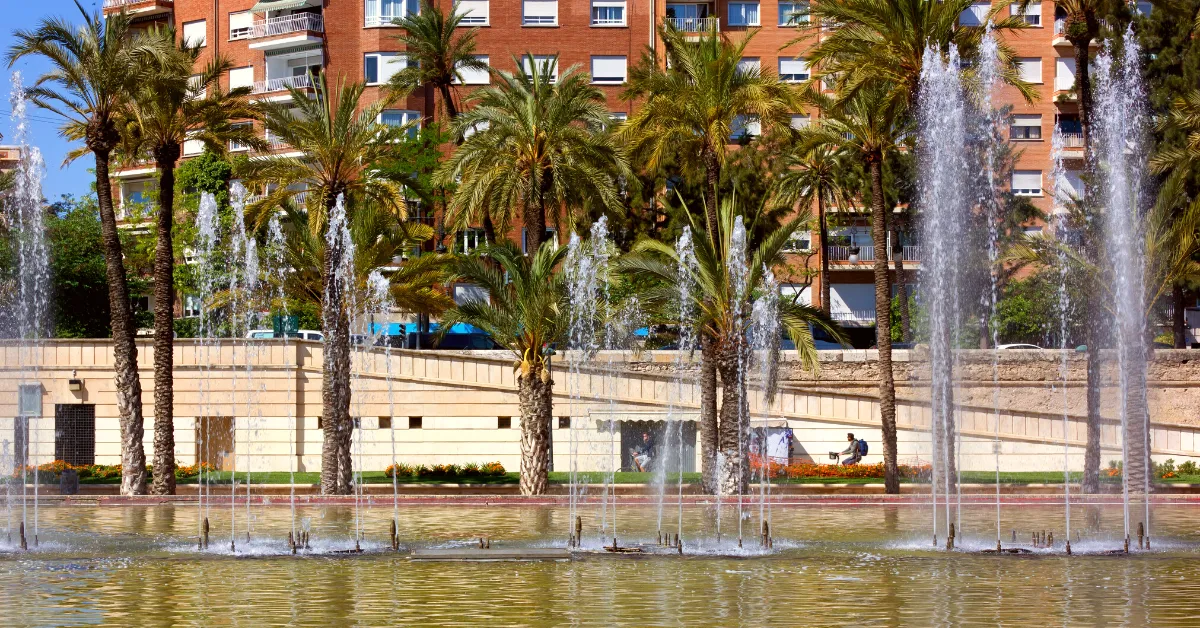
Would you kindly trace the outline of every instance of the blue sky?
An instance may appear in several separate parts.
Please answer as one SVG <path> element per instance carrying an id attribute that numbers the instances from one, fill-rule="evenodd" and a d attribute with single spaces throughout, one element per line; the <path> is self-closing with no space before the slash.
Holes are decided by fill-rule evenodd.
<path id="1" fill-rule="evenodd" d="M 65 168 L 60 165 L 71 146 L 58 136 L 57 115 L 31 106 L 28 111 L 31 118 L 32 142 L 42 150 L 47 166 L 43 189 L 45 198 L 53 202 L 63 194 L 81 195 L 87 193 L 93 180 L 90 170 L 95 163 L 90 156 L 81 158 Z M 0 0 L 0 25 L 0 49 L 6 54 L 13 42 L 13 31 L 17 29 L 33 29 L 46 16 L 62 16 L 77 22 L 80 16 L 73 0 Z M 25 58 L 10 69 L 3 62 L 3 75 L 0 81 L 0 131 L 4 136 L 3 143 L 11 143 L 14 131 L 10 115 L 11 70 L 20 70 L 27 85 L 48 68 L 45 63 L 33 58 Z M 101 0 L 80 0 L 87 11 L 100 11 Z"/>

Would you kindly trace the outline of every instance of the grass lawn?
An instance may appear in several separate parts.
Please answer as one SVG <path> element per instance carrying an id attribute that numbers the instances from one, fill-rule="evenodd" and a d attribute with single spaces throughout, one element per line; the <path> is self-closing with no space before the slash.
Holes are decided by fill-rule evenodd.
<path id="1" fill-rule="evenodd" d="M 400 484 L 516 484 L 519 479 L 519 473 L 511 472 L 503 476 L 482 478 L 478 477 L 456 479 L 401 477 Z M 1062 472 L 1000 472 L 1000 482 L 1015 484 L 1062 484 Z M 883 482 L 883 478 L 804 477 L 772 480 L 777 484 L 874 484 Z M 293 480 L 287 472 L 255 472 L 250 474 L 250 481 L 255 484 L 288 484 Z M 618 472 L 612 481 L 619 484 L 644 484 L 654 482 L 653 473 Z M 962 482 L 970 484 L 994 484 L 997 478 L 994 471 L 968 471 L 962 473 Z M 391 484 L 392 480 L 381 471 L 367 471 L 362 474 L 363 484 Z M 294 482 L 299 485 L 319 484 L 320 472 L 301 472 L 294 474 Z M 1155 484 L 1200 484 L 1200 475 L 1187 475 L 1159 481 Z M 600 472 L 580 472 L 579 480 L 592 484 L 603 484 L 607 474 Z M 548 477 L 551 484 L 569 484 L 570 472 L 551 472 Z M 120 478 L 85 478 L 80 480 L 80 484 L 119 484 Z M 215 484 L 229 484 L 231 472 L 215 472 L 208 480 Z M 700 482 L 700 473 L 684 473 L 682 478 L 687 485 Z M 1071 481 L 1078 484 L 1082 479 L 1082 472 L 1071 472 Z M 678 474 L 669 474 L 666 481 L 668 485 L 678 483 Z M 177 484 L 197 484 L 198 478 L 179 479 Z M 1101 481 L 1105 483 L 1119 483 L 1119 479 L 1102 476 Z M 245 482 L 246 474 L 240 472 L 236 474 L 238 483 Z M 53 484 L 58 480 L 46 477 L 42 483 Z M 902 483 L 928 483 L 903 478 Z"/>

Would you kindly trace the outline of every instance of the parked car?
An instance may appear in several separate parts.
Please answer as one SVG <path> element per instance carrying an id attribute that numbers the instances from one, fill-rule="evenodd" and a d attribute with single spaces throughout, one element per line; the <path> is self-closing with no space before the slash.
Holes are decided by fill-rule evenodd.
<path id="1" fill-rule="evenodd" d="M 1043 348 L 1036 345 L 1024 343 L 1014 343 L 1012 344 L 1001 344 L 996 346 L 996 349 L 1003 350 L 1042 350 Z"/>
<path id="2" fill-rule="evenodd" d="M 287 337 L 304 340 L 313 341 L 323 341 L 323 333 L 319 331 L 302 329 L 295 332 L 289 333 Z M 245 338 L 252 339 L 272 339 L 276 337 L 273 329 L 256 329 L 248 332 Z"/>

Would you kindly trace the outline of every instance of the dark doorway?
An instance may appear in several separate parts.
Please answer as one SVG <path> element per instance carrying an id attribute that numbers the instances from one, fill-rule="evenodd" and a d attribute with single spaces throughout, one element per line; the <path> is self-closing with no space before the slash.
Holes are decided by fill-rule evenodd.
<path id="1" fill-rule="evenodd" d="M 24 416 L 19 416 L 14 419 L 13 447 L 12 451 L 14 470 L 20 469 L 28 464 L 29 444 L 29 418 Z"/>
<path id="2" fill-rule="evenodd" d="M 197 421 L 196 434 L 196 460 L 201 463 L 207 463 L 217 470 L 232 471 L 234 463 L 234 417 L 199 417 Z"/>
<path id="3" fill-rule="evenodd" d="M 680 453 L 680 435 L 679 428 L 682 427 L 682 472 L 687 473 L 695 472 L 696 442 L 696 423 L 692 421 L 683 421 L 681 427 L 677 422 L 657 421 L 620 421 L 621 457 L 621 469 L 627 471 L 636 471 L 638 467 L 634 464 L 633 452 L 643 444 L 643 434 L 648 434 L 653 443 L 648 471 L 657 471 L 663 463 L 668 476 L 678 472 Z"/>
<path id="4" fill-rule="evenodd" d="M 95 464 L 95 404 L 55 404 L 55 460 L 62 460 L 72 465 L 78 466 Z"/>

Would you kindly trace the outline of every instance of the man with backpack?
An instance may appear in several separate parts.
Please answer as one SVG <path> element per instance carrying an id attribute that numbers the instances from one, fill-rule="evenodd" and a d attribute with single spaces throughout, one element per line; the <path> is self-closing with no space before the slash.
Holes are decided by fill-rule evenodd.
<path id="1" fill-rule="evenodd" d="M 854 465 L 861 461 L 863 457 L 867 455 L 868 451 L 868 446 L 865 439 L 861 440 L 856 439 L 853 433 L 848 433 L 847 436 L 849 443 L 848 447 L 837 455 L 849 457 L 842 460 L 841 464 L 845 466 Z M 835 455 L 831 453 L 831 457 L 835 457 Z"/>

